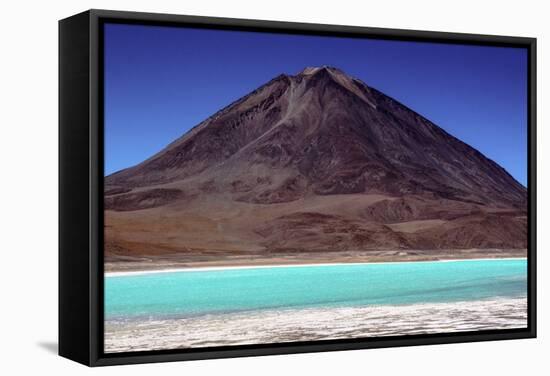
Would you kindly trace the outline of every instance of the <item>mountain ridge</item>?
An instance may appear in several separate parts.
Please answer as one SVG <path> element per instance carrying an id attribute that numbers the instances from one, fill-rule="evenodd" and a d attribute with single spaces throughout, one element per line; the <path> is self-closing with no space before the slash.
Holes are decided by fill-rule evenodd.
<path id="1" fill-rule="evenodd" d="M 164 212 L 179 216 L 198 203 L 194 215 L 203 210 L 206 217 L 232 227 L 238 226 L 229 220 L 233 212 L 252 213 L 263 218 L 250 229 L 234 228 L 235 236 L 229 248 L 238 248 L 238 234 L 249 240 L 251 249 L 334 249 L 348 250 L 354 247 L 365 249 L 388 246 L 400 248 L 469 246 L 522 248 L 526 246 L 526 189 L 498 164 L 403 104 L 335 67 L 307 67 L 296 75 L 281 74 L 218 111 L 142 163 L 105 177 L 105 210 L 118 218 L 128 213 L 157 218 Z M 387 226 L 389 212 L 395 221 L 430 221 L 437 229 L 423 228 L 419 233 L 404 233 Z M 312 213 L 292 203 L 316 202 L 320 196 L 327 197 Z M 169 249 L 190 248 L 184 239 L 179 239 Z M 363 208 L 359 211 L 345 205 L 349 197 Z M 474 229 L 479 222 L 491 231 L 487 235 Z M 277 229 L 284 234 L 282 243 L 270 229 Z M 220 245 L 230 236 L 219 229 Z M 330 226 L 340 229 L 343 234 L 331 236 Z M 500 234 L 496 222 L 508 230 L 509 235 Z M 371 197 L 384 198 L 371 203 Z M 473 240 L 467 230 L 477 235 Z"/>
<path id="2" fill-rule="evenodd" d="M 348 99 L 352 102 L 358 98 L 374 109 L 378 108 L 367 98 L 365 92 L 378 101 L 384 101 L 386 106 L 397 106 L 399 111 L 411 111 L 415 125 L 426 133 L 436 134 L 440 138 L 452 138 L 455 143 L 479 159 L 483 159 L 494 168 L 503 172 L 510 181 L 515 179 L 493 161 L 483 156 L 480 152 L 458 139 L 407 107 L 363 83 L 344 74 L 334 68 L 320 67 L 322 68 L 305 68 L 306 74 L 301 73 L 295 76 L 280 75 L 249 94 L 235 101 L 204 121 L 176 140 L 161 151 L 140 164 L 107 177 L 106 182 L 115 184 L 119 181 L 132 184 L 131 179 L 132 171 L 139 170 L 144 164 L 151 163 L 151 169 L 166 169 L 179 163 L 168 163 L 164 166 L 154 162 L 175 148 L 181 147 L 191 138 L 209 126 L 237 127 L 241 119 L 223 119 L 223 117 L 239 106 L 245 104 L 251 98 L 255 96 L 262 96 L 264 91 L 269 91 L 269 96 L 264 100 L 240 113 L 240 118 L 245 117 L 257 110 L 259 107 L 265 110 L 270 109 L 267 115 L 272 115 L 278 110 L 270 106 L 283 95 L 292 96 L 296 91 L 295 87 L 301 84 L 303 80 L 307 80 L 307 85 L 301 94 L 305 95 L 320 80 L 326 91 L 328 85 L 334 84 L 331 91 L 343 91 L 353 96 Z M 285 114 L 281 116 L 274 122 L 267 122 L 268 126 L 255 133 L 245 143 L 240 143 L 230 150 L 225 150 L 224 154 L 217 157 L 216 162 L 221 162 L 237 153 L 242 149 L 248 148 L 252 142 L 260 141 L 271 132 L 275 132 L 277 127 L 288 126 L 293 114 L 287 114 L 293 110 L 291 102 L 278 109 L 279 113 L 285 110 Z M 206 168 L 212 167 L 213 162 L 193 169 L 188 175 L 199 172 Z M 186 177 L 186 174 L 169 179 L 158 179 L 158 183 L 164 183 Z M 521 188 L 516 181 L 516 195 Z M 218 126 L 215 122 L 222 118 L 222 124 Z M 386 117 L 393 118 L 392 114 L 385 113 Z M 399 123 L 400 119 L 394 119 L 394 123 Z M 224 150 L 223 145 L 219 144 L 220 150 Z M 182 155 L 176 153 L 175 159 Z M 356 86 L 358 82 L 363 86 Z M 168 158 L 174 159 L 170 154 Z M 184 161 L 188 163 L 189 157 Z M 137 187 L 142 183 L 136 183 Z M 359 88 L 363 91 L 358 93 Z M 405 132 L 410 131 L 405 128 Z M 125 180 L 125 175 L 129 175 Z"/>

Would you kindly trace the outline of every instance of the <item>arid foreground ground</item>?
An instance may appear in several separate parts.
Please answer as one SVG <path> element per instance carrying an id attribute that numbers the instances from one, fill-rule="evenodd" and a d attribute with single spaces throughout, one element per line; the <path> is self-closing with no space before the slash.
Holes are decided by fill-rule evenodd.
<path id="1" fill-rule="evenodd" d="M 414 261 L 471 258 L 526 257 L 526 248 L 521 248 L 499 247 L 500 244 L 512 243 L 526 231 L 523 213 L 493 208 L 480 209 L 473 204 L 444 202 L 447 212 L 444 216 L 436 210 L 438 202 L 421 198 L 393 198 L 380 195 L 351 194 L 347 195 L 313 196 L 291 202 L 265 205 L 232 201 L 220 195 L 215 199 L 211 196 L 178 202 L 160 207 L 131 211 L 107 211 L 105 218 L 106 252 L 105 271 L 142 270 L 210 266 L 296 264 L 350 262 Z M 427 217 L 438 215 L 437 219 L 417 219 L 405 220 L 410 210 L 417 210 Z"/>

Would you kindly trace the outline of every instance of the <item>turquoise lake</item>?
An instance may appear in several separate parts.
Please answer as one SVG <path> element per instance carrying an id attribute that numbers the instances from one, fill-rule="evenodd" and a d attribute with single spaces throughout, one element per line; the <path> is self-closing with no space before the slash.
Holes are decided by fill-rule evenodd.
<path id="1" fill-rule="evenodd" d="M 272 267 L 195 271 L 184 271 L 112 276 L 105 277 L 105 319 L 110 320 L 140 318 L 166 318 L 243 311 L 316 307 L 345 307 L 467 301 L 496 298 L 525 297 L 527 292 L 527 259 L 499 259 L 434 262 L 418 262 L 309 266 Z"/>

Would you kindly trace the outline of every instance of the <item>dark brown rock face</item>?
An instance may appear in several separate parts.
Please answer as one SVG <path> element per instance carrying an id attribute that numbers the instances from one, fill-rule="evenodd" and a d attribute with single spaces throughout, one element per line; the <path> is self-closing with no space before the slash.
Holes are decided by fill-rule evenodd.
<path id="1" fill-rule="evenodd" d="M 183 197 L 224 197 L 226 211 L 231 204 L 267 205 L 266 212 L 273 205 L 296 202 L 319 196 L 331 196 L 336 203 L 344 195 L 384 195 L 387 199 L 362 207 L 351 217 L 340 213 L 337 203 L 331 206 L 334 217 L 325 217 L 321 212 L 305 214 L 294 206 L 273 220 L 258 224 L 259 244 L 263 247 L 325 249 L 367 248 L 388 246 L 402 248 L 418 247 L 526 247 L 524 215 L 526 208 L 526 189 L 496 163 L 402 104 L 335 68 L 307 68 L 295 76 L 281 75 L 221 110 L 144 162 L 106 177 L 106 210 L 128 211 L 175 205 Z M 447 221 L 432 230 L 423 229 L 423 234 L 397 231 L 383 224 L 438 219 Z M 331 235 L 306 235 L 316 226 L 325 229 L 333 226 L 344 232 L 348 227 L 359 229 L 342 237 Z M 273 236 L 275 229 L 288 235 L 286 241 Z M 506 216 L 494 213 L 507 211 L 515 214 Z M 500 236 L 500 228 L 506 228 L 508 234 Z M 300 232 L 305 227 L 306 242 Z M 302 225 L 292 227 L 297 220 Z"/>
<path id="2" fill-rule="evenodd" d="M 322 195 L 337 194 L 381 192 L 398 195 L 431 193 L 437 197 L 482 203 L 502 203 L 524 206 L 526 190 L 503 169 L 477 151 L 454 137 L 403 105 L 334 68 L 309 68 L 295 76 L 282 75 L 212 116 L 163 150 L 141 164 L 109 176 L 106 180 L 107 185 L 137 187 L 172 182 L 220 168 L 230 168 L 235 174 L 247 176 L 252 167 L 261 166 L 267 170 L 266 177 L 279 170 L 288 170 L 291 176 L 278 184 L 262 185 L 250 180 L 234 180 L 230 184 L 244 184 L 257 193 L 242 196 L 253 202 L 265 202 L 297 199 L 307 191 Z"/>
<path id="3" fill-rule="evenodd" d="M 137 210 L 161 206 L 165 204 L 185 197 L 182 191 L 178 189 L 154 188 L 156 189 L 143 190 L 135 192 L 116 194 L 105 194 L 104 203 L 104 210 L 130 211 Z"/>

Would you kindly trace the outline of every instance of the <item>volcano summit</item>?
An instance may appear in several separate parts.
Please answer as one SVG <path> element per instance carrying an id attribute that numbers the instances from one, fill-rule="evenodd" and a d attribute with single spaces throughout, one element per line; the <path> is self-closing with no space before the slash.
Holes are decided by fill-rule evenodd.
<path id="1" fill-rule="evenodd" d="M 307 68 L 295 75 L 279 75 L 254 91 L 222 109 L 140 164 L 105 177 L 105 254 L 108 267 L 142 268 L 152 261 L 167 265 L 286 262 L 349 260 L 411 260 L 468 257 L 494 257 L 525 254 L 527 243 L 527 190 L 496 163 L 404 105 L 336 68 L 324 66 Z"/>

